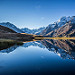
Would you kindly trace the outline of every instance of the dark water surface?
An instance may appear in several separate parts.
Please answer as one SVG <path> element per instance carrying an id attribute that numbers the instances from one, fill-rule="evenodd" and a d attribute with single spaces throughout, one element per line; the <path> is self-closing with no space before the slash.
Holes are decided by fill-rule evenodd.
<path id="1" fill-rule="evenodd" d="M 44 40 L 40 41 L 32 42 L 24 43 L 24 44 L 20 46 L 16 45 L 10 47 L 6 49 L 0 50 L 0 75 L 75 75 L 75 41 L 73 40 L 67 40 L 69 41 L 63 40 Z"/>

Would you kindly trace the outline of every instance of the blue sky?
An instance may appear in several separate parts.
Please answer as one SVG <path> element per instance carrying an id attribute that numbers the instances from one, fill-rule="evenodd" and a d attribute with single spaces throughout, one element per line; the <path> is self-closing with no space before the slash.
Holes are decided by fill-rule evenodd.
<path id="1" fill-rule="evenodd" d="M 31 28 L 38 28 L 44 26 L 46 27 L 47 25 L 52 23 L 56 21 L 62 17 L 63 16 L 75 16 L 75 0 L 0 0 L 0 22 L 7 22 L 7 21 L 12 23 L 16 25 L 17 27 L 22 28 L 26 27 Z"/>

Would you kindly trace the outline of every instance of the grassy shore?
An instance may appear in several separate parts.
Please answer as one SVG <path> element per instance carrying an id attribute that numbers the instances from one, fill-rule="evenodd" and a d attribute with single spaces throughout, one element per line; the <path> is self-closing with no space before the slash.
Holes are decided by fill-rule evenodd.
<path id="1" fill-rule="evenodd" d="M 75 37 L 39 37 L 37 36 L 33 39 L 39 40 L 37 39 L 43 40 L 44 39 L 48 39 L 59 40 L 64 40 L 71 39 L 75 40 Z"/>
<path id="2" fill-rule="evenodd" d="M 15 44 L 19 45 L 24 44 L 22 42 L 9 39 L 0 39 L 0 47 L 1 45 L 1 44 L 6 43 L 9 45 L 10 43 L 10 45 Z"/>
<path id="3" fill-rule="evenodd" d="M 33 39 L 29 41 L 29 39 L 27 40 L 21 41 L 21 38 L 20 41 L 16 40 L 6 39 L 0 39 L 0 50 L 7 48 L 14 45 L 22 45 L 24 43 L 35 41 L 47 39 L 60 40 L 75 40 L 75 37 L 48 37 L 38 36 L 34 36 L 34 39 Z"/>

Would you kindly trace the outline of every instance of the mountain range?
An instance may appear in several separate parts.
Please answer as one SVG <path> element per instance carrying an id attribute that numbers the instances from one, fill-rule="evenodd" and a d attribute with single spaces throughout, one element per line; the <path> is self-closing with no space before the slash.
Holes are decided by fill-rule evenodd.
<path id="1" fill-rule="evenodd" d="M 61 18 L 58 20 L 59 21 L 52 23 L 54 24 L 49 24 L 43 32 L 42 31 L 40 35 L 54 37 L 62 36 L 66 36 L 70 35 L 75 36 L 74 34 L 75 32 L 75 16 L 69 17 L 71 16 L 67 17 L 65 16 Z"/>
<path id="2" fill-rule="evenodd" d="M 50 24 L 46 27 L 41 27 L 37 29 L 21 28 L 21 29 L 16 27 L 15 25 L 9 22 L 4 22 L 0 23 L 0 27 L 1 29 L 1 26 L 6 27 L 17 33 L 23 33 L 32 34 L 46 36 L 55 37 L 68 36 L 75 36 L 75 16 L 70 17 L 70 16 L 67 17 L 65 16 L 61 18 L 57 21 L 52 24 Z M 1 31 L 2 30 L 0 30 L 0 31 Z"/>
<path id="3" fill-rule="evenodd" d="M 46 27 L 41 27 L 37 29 L 34 29 L 24 28 L 20 29 L 25 33 L 30 34 L 40 35 L 40 34 L 45 28 Z"/>
<path id="4" fill-rule="evenodd" d="M 45 28 L 46 27 L 41 27 L 37 29 L 33 29 L 25 28 L 21 28 L 21 29 L 17 27 L 13 24 L 9 22 L 2 22 L 1 24 L 0 22 L 0 26 L 7 27 L 8 28 L 12 30 L 17 33 L 21 33 L 34 34 L 39 35 Z M 0 27 L 0 28 L 1 28 L 2 27 Z"/>
<path id="5" fill-rule="evenodd" d="M 23 33 L 23 31 L 18 28 L 13 24 L 9 22 L 4 22 L 0 23 L 0 25 L 8 28 L 18 33 Z"/>

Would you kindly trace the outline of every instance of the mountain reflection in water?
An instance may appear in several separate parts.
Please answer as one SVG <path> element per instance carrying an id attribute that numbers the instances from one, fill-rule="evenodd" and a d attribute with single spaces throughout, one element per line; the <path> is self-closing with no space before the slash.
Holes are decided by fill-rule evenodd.
<path id="1" fill-rule="evenodd" d="M 44 46 L 50 51 L 52 51 L 57 54 L 61 57 L 65 59 L 68 59 L 66 58 L 71 59 L 75 59 L 75 40 L 43 40 L 41 41 Z"/>
<path id="2" fill-rule="evenodd" d="M 30 46 L 37 46 L 44 49 L 45 48 L 49 49 L 48 50 L 53 52 L 60 56 L 61 58 L 66 59 L 73 59 L 74 61 L 75 57 L 75 40 L 40 40 L 42 41 L 29 42 L 25 43 L 22 45 L 21 46 L 26 48 Z M 9 53 L 13 51 L 18 47 L 21 45 L 14 45 L 6 49 L 5 48 L 1 50 L 0 49 L 0 53 Z"/>

